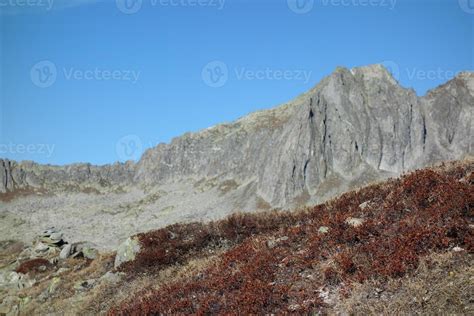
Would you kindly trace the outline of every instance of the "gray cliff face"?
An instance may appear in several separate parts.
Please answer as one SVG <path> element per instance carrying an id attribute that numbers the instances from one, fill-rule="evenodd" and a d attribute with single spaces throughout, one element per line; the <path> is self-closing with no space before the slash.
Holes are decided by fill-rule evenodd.
<path id="1" fill-rule="evenodd" d="M 14 186 L 11 171 L 11 162 L 7 160 L 5 161 L 4 161 L 0 159 L 0 193 L 5 193 L 14 189 Z"/>
<path id="2" fill-rule="evenodd" d="M 256 194 L 273 206 L 287 206 L 298 200 L 325 193 L 325 182 L 344 183 L 354 181 L 366 174 L 396 174 L 442 160 L 459 158 L 472 151 L 471 123 L 473 116 L 474 99 L 473 94 L 474 74 L 464 73 L 421 98 L 417 97 L 414 91 L 402 88 L 381 65 L 374 65 L 351 69 L 339 68 L 314 88 L 294 101 L 275 109 L 254 113 L 231 124 L 219 125 L 194 134 L 187 134 L 174 140 L 169 144 L 163 144 L 147 151 L 137 165 L 130 163 L 98 167 L 87 164 L 79 164 L 63 167 L 41 166 L 31 162 L 16 163 L 0 159 L 0 192 L 4 193 L 18 188 L 33 187 L 100 186 L 138 184 L 144 186 L 151 186 L 191 178 L 197 181 L 203 178 L 222 177 L 256 184 Z"/>
<path id="3" fill-rule="evenodd" d="M 337 194 L 366 183 L 445 160 L 461 159 L 473 152 L 472 122 L 474 117 L 474 73 L 462 73 L 452 80 L 419 98 L 413 90 L 402 88 L 381 65 L 350 69 L 339 68 L 314 88 L 290 102 L 275 109 L 253 113 L 230 124 L 223 124 L 195 133 L 189 133 L 147 151 L 138 163 L 130 162 L 97 167 L 86 163 L 59 167 L 41 165 L 31 162 L 16 162 L 0 159 L 0 199 L 4 193 L 23 189 L 37 194 L 24 195 L 10 202 L 0 202 L 0 215 L 6 226 L 0 234 L 0 239 L 14 237 L 24 238 L 36 227 L 60 226 L 72 239 L 93 241 L 106 248 L 133 233 L 181 221 L 214 219 L 238 210 L 249 211 L 273 207 L 286 208 L 323 201 Z"/>
<path id="4" fill-rule="evenodd" d="M 473 116 L 474 102 L 472 88 L 474 74 L 466 73 L 433 91 L 423 98 L 417 97 L 414 91 L 402 88 L 381 65 L 349 69 L 339 68 L 316 87 L 293 102 L 276 109 L 252 114 L 232 124 L 217 126 L 195 134 L 189 134 L 174 140 L 168 145 L 162 145 L 148 151 L 137 165 L 136 182 L 149 185 L 186 178 L 219 177 L 256 182 L 256 193 L 272 206 L 283 207 L 315 197 L 324 196 L 331 190 L 337 192 L 348 183 L 360 183 L 367 175 L 369 180 L 385 175 L 393 175 L 439 161 L 459 158 L 471 152 L 472 142 L 470 127 Z"/>
<path id="5" fill-rule="evenodd" d="M 112 165 L 100 166 L 93 166 L 89 164 L 77 164 L 59 167 L 60 166 L 40 165 L 30 161 L 18 162 L 0 159 L 0 192 L 4 193 L 12 191 L 16 189 L 41 188 L 48 190 L 63 190 L 67 189 L 86 190 L 94 189 L 100 192 L 100 188 L 105 188 L 122 184 L 132 183 L 133 177 L 135 170 L 135 166 L 131 161 L 124 164 L 117 163 Z"/>
<path id="6" fill-rule="evenodd" d="M 428 134 L 428 141 L 425 147 L 427 161 L 453 159 L 455 159 L 467 153 L 472 153 L 474 143 L 472 122 L 474 118 L 474 73 L 469 73 L 465 72 L 460 74 L 456 78 L 441 86 L 431 91 L 422 99 L 427 115 L 426 121 Z"/>

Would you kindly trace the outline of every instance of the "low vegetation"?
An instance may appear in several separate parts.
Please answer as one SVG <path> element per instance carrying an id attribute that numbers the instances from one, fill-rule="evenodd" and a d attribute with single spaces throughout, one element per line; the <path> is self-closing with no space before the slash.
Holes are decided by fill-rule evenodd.
<path id="1" fill-rule="evenodd" d="M 255 214 L 237 214 L 223 220 L 207 224 L 197 223 L 172 225 L 166 228 L 138 235 L 142 248 L 135 261 L 122 265 L 119 269 L 126 273 L 126 282 L 141 277 L 153 278 L 163 270 L 178 266 L 184 267 L 192 260 L 214 256 L 216 260 L 209 260 L 207 266 L 179 278 L 169 278 L 158 285 L 151 285 L 136 291 L 110 309 L 109 315 L 168 314 L 199 314 L 298 313 L 339 311 L 350 311 L 358 313 L 382 313 L 392 306 L 397 306 L 402 313 L 404 305 L 412 306 L 411 312 L 439 313 L 443 311 L 427 308 L 431 303 L 408 305 L 409 296 L 406 289 L 415 289 L 417 284 L 429 293 L 429 271 L 436 271 L 440 286 L 452 287 L 452 283 L 447 282 L 440 271 L 455 270 L 463 274 L 455 282 L 465 282 L 474 276 L 471 266 L 474 243 L 473 221 L 474 217 L 474 163 L 444 165 L 434 169 L 420 170 L 396 179 L 344 194 L 328 203 L 296 212 L 267 212 Z M 375 295 L 386 295 L 386 301 L 371 309 L 360 300 L 356 303 L 353 299 L 376 284 L 377 288 Z M 450 269 L 448 264 L 430 266 L 429 259 L 442 255 L 454 262 Z M 452 312 L 467 311 L 468 299 L 447 303 L 453 305 Z M 406 282 L 396 288 L 397 280 Z M 445 293 L 439 287 L 436 296 Z M 472 291 L 472 286 L 464 289 Z"/>
<path id="2" fill-rule="evenodd" d="M 27 274 L 32 272 L 36 272 L 45 271 L 51 266 L 51 264 L 48 260 L 41 258 L 37 258 L 35 259 L 29 260 L 22 263 L 16 270 L 17 273 Z"/>

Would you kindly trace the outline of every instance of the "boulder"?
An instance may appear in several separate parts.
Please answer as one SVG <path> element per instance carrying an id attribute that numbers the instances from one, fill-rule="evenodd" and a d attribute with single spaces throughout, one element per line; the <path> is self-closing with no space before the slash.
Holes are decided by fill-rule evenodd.
<path id="1" fill-rule="evenodd" d="M 325 226 L 321 226 L 320 228 L 319 226 L 318 233 L 323 234 L 325 234 L 329 232 L 329 227 Z"/>
<path id="2" fill-rule="evenodd" d="M 131 261 L 135 259 L 136 255 L 140 250 L 140 244 L 137 238 L 135 237 L 129 237 L 118 247 L 117 252 L 115 259 L 114 266 L 116 268 L 120 266 L 123 263 Z"/>
<path id="3" fill-rule="evenodd" d="M 49 248 L 49 246 L 42 242 L 38 242 L 34 247 L 34 251 L 38 253 L 42 253 L 47 251 Z"/>
<path id="4" fill-rule="evenodd" d="M 65 259 L 66 259 L 71 255 L 72 251 L 72 245 L 70 244 L 66 244 L 61 251 L 59 255 L 59 258 L 64 260 Z"/>
<path id="5" fill-rule="evenodd" d="M 88 242 L 80 242 L 72 245 L 72 249 L 71 254 L 72 252 L 72 257 L 75 257 L 81 255 L 85 258 L 94 260 L 93 259 L 97 258 L 97 257 L 99 253 L 95 244 Z"/>
<path id="6" fill-rule="evenodd" d="M 58 242 L 58 241 L 62 240 L 63 236 L 64 235 L 60 232 L 54 232 L 56 233 L 52 233 L 49 237 L 50 240 Z"/>
<path id="7" fill-rule="evenodd" d="M 358 227 L 362 225 L 365 221 L 364 219 L 360 218 L 354 218 L 350 217 L 345 220 L 345 223 L 353 227 Z"/>
<path id="8" fill-rule="evenodd" d="M 31 279 L 26 275 L 12 271 L 6 271 L 8 272 L 1 273 L 0 276 L 0 289 L 12 289 L 19 290 L 21 289 L 28 288 L 34 285 L 36 281 L 33 279 Z"/>

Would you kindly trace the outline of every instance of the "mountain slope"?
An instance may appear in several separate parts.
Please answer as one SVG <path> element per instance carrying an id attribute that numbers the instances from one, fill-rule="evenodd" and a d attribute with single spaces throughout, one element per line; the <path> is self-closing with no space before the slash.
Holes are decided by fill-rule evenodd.
<path id="1" fill-rule="evenodd" d="M 257 314 L 265 313 L 380 314 L 472 314 L 474 233 L 474 159 L 421 170 L 346 193 L 323 204 L 292 212 L 268 212 L 248 214 L 236 214 L 221 220 L 209 223 L 176 224 L 134 236 L 139 245 L 136 257 L 114 269 L 114 254 L 107 253 L 98 255 L 93 260 L 77 257 L 45 265 L 45 269 L 39 269 L 40 263 L 25 256 L 32 247 L 0 246 L 0 263 L 27 274 L 21 281 L 36 280 L 33 286 L 0 292 L 0 300 L 7 311 L 13 308 L 23 314 L 54 314 L 66 311 L 71 314 L 145 315 L 158 314 Z M 57 256 L 54 252 L 45 258 Z"/>
<path id="2" fill-rule="evenodd" d="M 445 160 L 461 158 L 472 152 L 473 139 L 470 126 L 474 116 L 474 73 L 464 73 L 422 97 L 417 97 L 414 91 L 399 86 L 386 69 L 379 65 L 351 69 L 339 68 L 315 87 L 291 102 L 275 109 L 254 113 L 230 124 L 223 124 L 195 133 L 189 133 L 175 139 L 169 144 L 161 144 L 147 151 L 138 163 L 118 164 L 100 167 L 81 165 L 58 167 L 16 162 L 0 161 L 0 191 L 6 201 L 18 195 L 27 195 L 0 207 L 5 217 L 20 223 L 11 234 L 33 225 L 56 225 L 67 226 L 73 238 L 84 238 L 80 232 L 95 228 L 82 226 L 83 215 L 70 209 L 70 205 L 82 200 L 88 217 L 95 215 L 101 223 L 99 230 L 118 231 L 104 240 L 93 240 L 103 246 L 132 233 L 175 222 L 202 219 L 206 220 L 218 218 L 238 210 L 248 211 L 272 208 L 290 208 L 324 201 L 340 193 L 367 183 Z M 74 225 L 66 219 L 57 223 L 46 223 L 43 216 L 28 214 L 32 204 L 40 215 L 64 212 L 74 213 Z M 41 192 L 40 197 L 28 193 Z"/>
<path id="3" fill-rule="evenodd" d="M 139 235 L 141 249 L 135 260 L 120 267 L 130 275 L 148 273 L 148 278 L 168 265 L 185 262 L 191 258 L 205 256 L 209 248 L 221 243 L 234 245 L 203 270 L 178 280 L 166 280 L 157 288 L 151 286 L 128 297 L 122 304 L 112 309 L 110 315 L 191 314 L 233 314 L 334 312 L 333 308 L 343 300 L 344 294 L 350 295 L 353 285 L 377 281 L 384 288 L 374 291 L 383 292 L 388 280 L 408 276 L 416 279 L 420 262 L 435 253 L 460 252 L 461 261 L 472 269 L 465 269 L 464 281 L 473 276 L 472 257 L 474 250 L 473 218 L 474 214 L 474 163 L 470 161 L 464 164 L 416 171 L 403 177 L 347 193 L 328 203 L 290 214 L 263 214 L 235 216 L 211 225 L 194 227 L 177 225 Z M 469 299 L 474 288 L 465 284 L 467 293 L 458 293 L 459 300 L 454 304 L 444 297 L 445 302 L 424 302 L 443 307 L 437 313 L 451 311 L 469 313 Z M 433 289 L 426 289 L 428 298 L 434 293 Z M 409 312 L 420 311 L 419 306 Z"/>

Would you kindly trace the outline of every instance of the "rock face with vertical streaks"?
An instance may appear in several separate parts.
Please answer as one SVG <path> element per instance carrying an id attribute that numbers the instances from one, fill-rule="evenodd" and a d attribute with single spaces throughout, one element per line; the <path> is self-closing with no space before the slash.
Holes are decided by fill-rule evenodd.
<path id="1" fill-rule="evenodd" d="M 473 117 L 474 101 L 472 90 L 474 75 L 466 72 L 420 99 L 413 90 L 403 89 L 381 65 L 349 69 L 339 68 L 316 87 L 293 102 L 276 109 L 252 114 L 230 125 L 221 125 L 199 133 L 187 135 L 176 139 L 169 145 L 163 145 L 148 151 L 137 165 L 136 182 L 150 184 L 188 176 L 223 177 L 246 179 L 255 179 L 257 193 L 272 205 L 284 207 L 303 197 L 309 198 L 325 195 L 327 190 L 339 191 L 336 183 L 345 186 L 367 176 L 377 178 L 377 175 L 396 174 L 439 161 L 459 158 L 471 152 L 472 142 L 470 126 Z"/>

